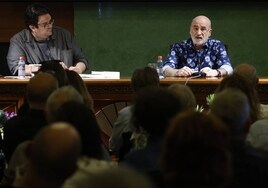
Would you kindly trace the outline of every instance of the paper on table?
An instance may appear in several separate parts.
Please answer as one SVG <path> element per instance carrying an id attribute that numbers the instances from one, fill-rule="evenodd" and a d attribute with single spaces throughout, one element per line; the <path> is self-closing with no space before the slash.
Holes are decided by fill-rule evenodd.
<path id="1" fill-rule="evenodd" d="M 9 79 L 21 79 L 21 78 L 17 77 L 19 76 L 4 76 L 4 78 Z M 23 78 L 22 77 L 22 81 L 24 79 L 30 79 L 32 77 L 30 76 L 25 76 L 25 78 Z"/>
<path id="2" fill-rule="evenodd" d="M 114 71 L 92 71 L 91 74 L 80 74 L 81 77 L 85 79 L 120 79 L 120 72 Z"/>

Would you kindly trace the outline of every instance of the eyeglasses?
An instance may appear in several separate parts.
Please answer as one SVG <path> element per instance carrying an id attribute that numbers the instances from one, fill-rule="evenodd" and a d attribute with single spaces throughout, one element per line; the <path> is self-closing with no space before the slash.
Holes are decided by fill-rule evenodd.
<path id="1" fill-rule="evenodd" d="M 50 20 L 50 21 L 46 23 L 41 23 L 36 25 L 39 25 L 45 28 L 47 28 L 51 25 L 53 25 L 55 20 L 53 19 Z"/>

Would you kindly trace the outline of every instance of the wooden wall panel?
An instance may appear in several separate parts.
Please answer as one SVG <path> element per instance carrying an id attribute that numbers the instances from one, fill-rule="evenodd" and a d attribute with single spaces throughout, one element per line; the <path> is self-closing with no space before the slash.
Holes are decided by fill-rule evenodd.
<path id="1" fill-rule="evenodd" d="M 0 14 L 1 19 L 0 30 L 0 42 L 9 42 L 9 39 L 16 33 L 25 28 L 24 21 L 24 14 L 26 7 L 30 4 L 26 2 L 21 3 L 15 2 L 1 2 L 0 5 L 1 9 Z M 51 9 L 51 15 L 55 20 L 55 25 L 63 27 L 68 30 L 72 33 L 74 33 L 74 10 L 73 3 L 71 2 L 58 2 L 54 3 L 42 3 Z"/>

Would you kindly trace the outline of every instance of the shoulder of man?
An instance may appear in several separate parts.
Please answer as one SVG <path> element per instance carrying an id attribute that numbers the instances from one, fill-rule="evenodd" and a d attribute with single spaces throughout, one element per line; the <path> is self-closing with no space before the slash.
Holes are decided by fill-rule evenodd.
<path id="1" fill-rule="evenodd" d="M 184 40 L 183 40 L 177 43 L 174 44 L 188 44 L 192 43 L 191 40 L 191 38 L 189 38 Z"/>
<path id="2" fill-rule="evenodd" d="M 179 42 L 173 44 L 172 47 L 183 47 L 190 46 L 188 47 L 192 46 L 192 43 L 190 37 L 189 39 L 183 40 Z"/>
<path id="3" fill-rule="evenodd" d="M 25 42 L 29 40 L 30 36 L 29 38 L 30 34 L 30 31 L 28 29 L 24 29 L 22 30 L 11 37 L 10 41 L 14 41 L 13 40 Z"/>
<path id="4" fill-rule="evenodd" d="M 217 39 L 211 38 L 209 38 L 207 42 L 211 44 L 216 44 L 223 43 L 223 42 Z"/>

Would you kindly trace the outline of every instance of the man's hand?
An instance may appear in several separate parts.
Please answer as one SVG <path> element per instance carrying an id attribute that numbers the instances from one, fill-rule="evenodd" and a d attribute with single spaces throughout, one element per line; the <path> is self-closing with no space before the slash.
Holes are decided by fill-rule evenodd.
<path id="1" fill-rule="evenodd" d="M 194 74 L 195 71 L 194 70 L 186 66 L 185 66 L 182 68 L 177 70 L 176 74 L 174 75 L 176 76 L 180 76 L 184 77 L 191 76 L 193 72 Z"/>
<path id="2" fill-rule="evenodd" d="M 81 74 L 83 72 L 80 70 L 81 69 L 75 66 L 70 66 L 69 69 L 70 71 L 74 71 L 78 73 L 79 74 Z"/>
<path id="3" fill-rule="evenodd" d="M 71 66 L 68 68 L 66 64 L 63 63 L 65 62 L 60 62 L 60 65 L 65 69 L 66 69 L 77 72 L 79 74 L 83 73 L 85 71 L 86 67 L 84 63 L 80 62 L 78 62 L 75 66 Z"/>
<path id="4" fill-rule="evenodd" d="M 77 72 L 79 74 L 81 74 L 85 71 L 86 67 L 84 63 L 80 62 L 79 62 L 74 66 L 70 66 L 69 69 L 70 70 Z"/>
<path id="5" fill-rule="evenodd" d="M 63 68 L 64 69 L 68 69 L 67 65 L 64 64 L 64 62 L 60 62 L 60 64 Z"/>
<path id="6" fill-rule="evenodd" d="M 219 75 L 219 73 L 216 69 L 212 69 L 208 67 L 204 67 L 206 68 L 203 68 L 199 71 L 202 72 L 206 73 L 206 76 L 211 77 L 215 77 Z"/>

